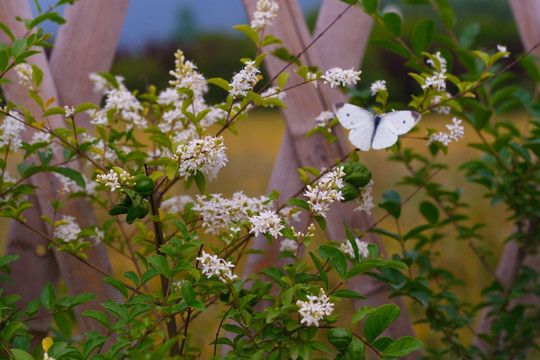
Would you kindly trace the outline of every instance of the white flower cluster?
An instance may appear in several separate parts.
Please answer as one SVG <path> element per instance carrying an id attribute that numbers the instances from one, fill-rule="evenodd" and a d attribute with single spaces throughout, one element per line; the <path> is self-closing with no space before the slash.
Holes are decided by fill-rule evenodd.
<path id="1" fill-rule="evenodd" d="M 254 12 L 252 21 L 251 22 L 251 27 L 255 30 L 262 30 L 267 26 L 272 25 L 271 20 L 275 18 L 279 9 L 278 5 L 275 1 L 271 0 L 259 0 L 257 3 L 256 11 Z"/>
<path id="2" fill-rule="evenodd" d="M 251 222 L 252 226 L 249 233 L 254 233 L 256 237 L 260 234 L 270 234 L 274 239 L 281 235 L 281 230 L 285 227 L 282 223 L 282 219 L 275 212 L 271 210 L 264 210 L 260 212 L 260 214 L 249 217 L 249 221 Z"/>
<path id="3" fill-rule="evenodd" d="M 0 136 L 0 147 L 7 146 L 11 149 L 15 150 L 19 149 L 22 145 L 22 139 L 20 133 L 25 130 L 24 119 L 19 112 L 14 110 L 10 110 L 9 115 L 4 117 L 0 126 L 1 135 Z"/>
<path id="4" fill-rule="evenodd" d="M 240 96 L 246 96 L 248 91 L 252 90 L 253 86 L 259 81 L 259 75 L 260 71 L 255 65 L 255 61 L 247 61 L 244 68 L 239 72 L 234 75 L 231 83 L 230 84 L 231 87 L 230 94 L 233 98 Z"/>
<path id="5" fill-rule="evenodd" d="M 325 315 L 328 316 L 332 314 L 333 310 L 334 304 L 330 302 L 328 297 L 322 288 L 319 296 L 309 295 L 307 297 L 309 301 L 304 301 L 298 300 L 296 304 L 299 308 L 299 313 L 302 317 L 301 324 L 305 324 L 308 326 L 314 325 L 318 327 L 319 326 L 319 322 Z"/>
<path id="6" fill-rule="evenodd" d="M 62 219 L 65 223 L 59 225 L 55 227 L 54 234 L 55 238 L 59 238 L 66 242 L 73 241 L 77 239 L 78 235 L 81 231 L 81 229 L 77 223 L 75 217 L 67 215 L 63 215 Z"/>
<path id="7" fill-rule="evenodd" d="M 331 129 L 329 128 L 329 124 L 331 120 L 335 118 L 335 116 L 333 112 L 329 111 L 322 111 L 315 119 L 316 123 L 318 127 L 323 127 L 328 128 L 329 132 L 331 132 Z"/>
<path id="8" fill-rule="evenodd" d="M 121 186 L 118 175 L 115 170 L 111 169 L 110 168 L 109 173 L 105 174 L 98 174 L 96 178 L 96 182 L 104 185 L 105 186 L 110 188 L 112 192 L 121 187 Z"/>
<path id="9" fill-rule="evenodd" d="M 281 240 L 280 245 L 279 251 L 281 252 L 285 251 L 296 252 L 297 250 L 298 245 L 296 241 L 292 239 L 286 238 L 285 238 Z"/>
<path id="10" fill-rule="evenodd" d="M 64 107 L 65 113 L 65 117 L 71 117 L 75 115 L 75 108 L 73 106 L 69 106 L 67 105 L 65 106 Z"/>
<path id="11" fill-rule="evenodd" d="M 275 87 L 271 87 L 266 90 L 260 94 L 262 98 L 266 99 L 267 98 L 276 98 L 283 101 L 286 96 L 286 92 L 285 91 L 281 91 L 279 88 Z"/>
<path id="12" fill-rule="evenodd" d="M 318 83 L 317 78 L 318 80 L 318 76 L 317 74 L 312 72 L 308 72 L 306 75 L 306 82 L 312 82 L 316 89 L 318 87 Z"/>
<path id="13" fill-rule="evenodd" d="M 98 93 L 102 95 L 103 95 L 110 91 L 114 89 L 114 86 L 102 76 L 96 73 L 90 73 L 89 76 L 90 80 L 93 82 L 94 86 L 94 92 Z M 123 84 L 124 78 L 120 76 L 115 76 L 115 78 L 118 83 L 119 84 Z"/>
<path id="14" fill-rule="evenodd" d="M 240 191 L 233 194 L 231 199 L 222 198 L 221 194 L 214 194 L 210 196 L 204 196 L 198 195 L 193 210 L 199 213 L 202 219 L 202 225 L 206 230 L 204 232 L 216 234 L 227 227 L 230 223 L 241 223 L 249 220 L 249 213 L 257 213 L 273 206 L 265 195 L 258 198 L 250 198 Z"/>
<path id="15" fill-rule="evenodd" d="M 461 124 L 463 120 L 454 117 L 451 124 L 446 125 L 446 126 L 450 133 L 442 132 L 436 133 L 431 135 L 428 140 L 428 145 L 435 141 L 440 142 L 446 146 L 453 141 L 457 141 L 462 138 L 463 138 L 464 134 L 464 128 Z"/>
<path id="16" fill-rule="evenodd" d="M 507 58 L 509 57 L 509 53 L 507 53 L 507 47 L 503 45 L 499 44 L 498 43 L 497 48 L 498 52 L 503 53 L 505 53 L 505 55 L 503 55 L 503 58 Z"/>
<path id="17" fill-rule="evenodd" d="M 232 273 L 231 269 L 235 267 L 235 266 L 232 262 L 223 260 L 216 255 L 211 255 L 202 250 L 202 256 L 196 259 L 201 262 L 202 268 L 201 270 L 203 274 L 209 278 L 214 275 L 217 275 L 222 282 L 226 283 L 238 277 Z"/>
<path id="18" fill-rule="evenodd" d="M 141 114 L 143 108 L 135 96 L 125 88 L 124 84 L 120 84 L 118 89 L 114 88 L 106 92 L 105 105 L 101 110 L 92 109 L 87 111 L 91 118 L 91 123 L 97 125 L 107 125 L 109 122 L 107 114 L 110 110 L 114 110 L 114 118 L 126 122 L 130 128 L 134 125 L 140 128 L 145 128 L 147 125 L 147 121 Z"/>
<path id="19" fill-rule="evenodd" d="M 324 75 L 320 78 L 324 80 L 325 84 L 329 83 L 332 88 L 340 86 L 340 85 L 345 86 L 355 85 L 360 78 L 361 71 L 354 71 L 353 68 L 346 70 L 336 67 L 335 67 L 326 71 Z"/>
<path id="20" fill-rule="evenodd" d="M 447 92 L 446 91 L 446 96 L 436 95 L 432 98 L 431 103 L 433 105 L 437 105 L 444 99 L 450 98 L 451 94 Z M 442 114 L 449 114 L 451 111 L 451 107 L 445 106 L 439 106 L 433 109 L 435 110 L 435 111 Z"/>
<path id="21" fill-rule="evenodd" d="M 326 216 L 330 204 L 337 200 L 342 200 L 343 196 L 340 189 L 344 186 L 342 178 L 346 175 L 342 167 L 338 167 L 327 173 L 319 179 L 315 186 L 307 185 L 307 191 L 303 194 L 309 199 L 308 202 L 314 215 Z"/>
<path id="22" fill-rule="evenodd" d="M 373 97 L 374 96 L 380 91 L 387 91 L 386 84 L 386 80 L 378 80 L 374 82 L 373 82 L 370 89 L 371 89 L 371 93 Z"/>
<path id="23" fill-rule="evenodd" d="M 84 192 L 89 195 L 96 195 L 97 193 L 95 189 L 96 183 L 91 181 L 82 174 L 83 178 L 85 182 L 86 188 L 83 188 L 76 184 L 75 181 L 63 175 L 58 173 L 54 173 L 54 175 L 61 185 L 60 192 L 67 193 L 69 194 L 79 192 Z"/>
<path id="24" fill-rule="evenodd" d="M 97 140 L 97 139 L 85 133 L 82 137 L 82 142 L 86 143 L 91 142 L 93 143 L 89 153 L 93 160 L 100 163 L 104 164 L 108 164 L 113 163 L 118 160 L 118 156 L 115 150 L 114 150 L 102 139 Z M 130 149 L 125 149 L 128 151 Z"/>
<path id="25" fill-rule="evenodd" d="M 358 248 L 358 250 L 360 257 L 364 259 L 369 257 L 368 244 L 367 242 L 361 241 L 357 238 L 355 238 L 355 241 Z M 339 249 L 344 253 L 348 255 L 352 258 L 354 258 L 355 257 L 354 252 L 352 245 L 348 239 L 341 244 Z"/>
<path id="26" fill-rule="evenodd" d="M 205 77 L 197 71 L 197 67 L 193 62 L 186 60 L 181 50 L 177 50 L 175 54 L 175 71 L 171 70 L 170 73 L 175 79 L 168 82 L 176 88 L 186 88 L 192 90 L 195 98 L 201 98 L 208 90 L 208 86 Z"/>
<path id="27" fill-rule="evenodd" d="M 433 76 L 425 78 L 425 84 L 421 86 L 423 90 L 424 89 L 431 88 L 435 89 L 439 91 L 446 91 L 446 81 L 447 63 L 446 59 L 442 56 L 440 52 L 438 52 L 434 55 L 438 61 L 440 65 L 439 71 L 434 71 Z M 426 62 L 435 69 L 437 68 L 437 64 L 433 60 L 429 59 Z"/>
<path id="28" fill-rule="evenodd" d="M 179 162 L 179 175 L 187 179 L 189 176 L 194 175 L 197 170 L 208 176 L 210 179 L 214 179 L 221 168 L 225 166 L 228 160 L 225 152 L 226 148 L 223 142 L 223 137 L 214 137 L 208 136 L 201 139 L 193 139 L 185 143 L 178 146 L 176 152 L 172 158 L 175 161 Z"/>
<path id="29" fill-rule="evenodd" d="M 163 201 L 161 204 L 161 209 L 166 212 L 169 213 L 178 213 L 182 211 L 183 211 L 184 207 L 187 203 L 194 202 L 193 198 L 191 196 L 187 195 L 180 195 L 178 196 L 174 196 L 168 199 Z"/>
<path id="30" fill-rule="evenodd" d="M 30 65 L 26 63 L 20 63 L 15 66 L 14 69 L 18 75 L 19 81 L 20 84 L 29 88 L 29 89 L 33 89 L 33 84 L 32 77 L 33 71 L 31 65 Z"/>
<path id="31" fill-rule="evenodd" d="M 360 193 L 358 198 L 356 200 L 357 207 L 353 210 L 358 211 L 364 211 L 371 215 L 372 210 L 375 206 L 372 194 L 373 181 L 372 178 L 367 185 L 360 189 Z"/>

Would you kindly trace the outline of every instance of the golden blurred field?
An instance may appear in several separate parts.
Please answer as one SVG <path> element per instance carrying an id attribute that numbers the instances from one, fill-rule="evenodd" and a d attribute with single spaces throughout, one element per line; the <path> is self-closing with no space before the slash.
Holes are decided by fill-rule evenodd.
<path id="1" fill-rule="evenodd" d="M 259 196 L 267 193 L 267 185 L 285 128 L 284 122 L 279 111 L 260 111 L 254 113 L 247 119 L 237 125 L 238 135 L 234 135 L 228 132 L 224 135 L 229 157 L 229 165 L 221 170 L 218 179 L 207 184 L 207 191 L 211 193 L 222 193 L 227 196 L 242 189 L 248 196 Z M 482 189 L 477 185 L 466 183 L 463 172 L 456 169 L 465 159 L 478 156 L 477 151 L 465 146 L 465 141 L 450 144 L 448 157 L 443 155 L 440 160 L 449 164 L 450 171 L 440 173 L 434 180 L 442 183 L 451 190 L 461 186 L 464 190 L 464 198 L 472 204 L 470 215 L 474 221 L 492 224 L 484 229 L 485 239 L 481 246 L 493 250 L 494 255 L 488 259 L 492 267 L 496 267 L 503 240 L 511 230 L 504 220 L 505 213 L 501 206 L 494 209 L 490 207 L 489 202 L 482 198 Z M 450 233 L 442 242 L 438 250 L 442 255 L 437 261 L 441 266 L 452 269 L 457 277 L 467 281 L 467 286 L 455 288 L 456 292 L 470 301 L 480 301 L 479 291 L 489 280 L 482 266 L 466 243 L 455 241 Z M 379 201 L 383 192 L 390 189 L 399 190 L 403 200 L 416 189 L 408 187 L 396 187 L 396 184 L 406 172 L 402 165 L 386 160 L 390 152 L 383 150 L 360 153 L 360 159 L 373 171 L 375 204 Z M 405 205 L 399 225 L 403 233 L 417 224 L 421 219 L 417 209 L 422 196 L 422 192 Z M 450 117 L 434 116 L 420 120 L 421 135 L 427 127 L 445 130 L 445 124 L 450 122 Z M 111 252 L 111 259 L 116 275 L 132 269 L 125 259 Z M 424 325 L 414 325 L 417 337 L 432 344 L 430 329 Z M 427 148 L 424 140 L 404 138 L 402 142 L 404 146 L 412 146 L 420 150 Z M 0 245 L 3 250 L 7 231 L 7 220 L 0 219 Z M 383 239 L 389 253 L 399 252 L 400 248 L 394 240 Z M 422 313 L 423 309 L 413 304 L 408 305 L 414 320 Z M 396 231 L 395 221 L 387 219 L 379 225 L 391 231 Z M 212 317 L 217 314 L 211 310 L 202 321 L 207 324 L 209 329 L 213 328 Z M 472 129 L 466 128 L 466 141 L 476 141 Z M 205 332 L 205 339 L 196 339 L 195 344 L 204 348 L 208 332 Z M 373 214 L 376 219 L 384 215 L 383 211 L 376 209 Z M 345 319 L 352 314 L 341 314 Z M 240 274 L 242 269 L 235 269 L 236 273 Z M 466 338 L 471 334 L 463 334 Z M 180 185 L 178 191 L 182 190 Z"/>

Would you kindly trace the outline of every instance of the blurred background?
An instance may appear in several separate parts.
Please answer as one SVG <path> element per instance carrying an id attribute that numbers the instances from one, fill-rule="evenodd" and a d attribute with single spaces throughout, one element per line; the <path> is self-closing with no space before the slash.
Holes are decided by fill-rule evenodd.
<path id="1" fill-rule="evenodd" d="M 178 49 L 183 50 L 186 58 L 194 61 L 204 76 L 229 78 L 243 67 L 238 58 L 254 55 L 255 49 L 251 41 L 242 34 L 232 29 L 233 25 L 247 23 L 247 18 L 240 0 L 153 0 L 131 0 L 115 60 L 111 72 L 125 77 L 128 89 L 144 91 L 150 83 L 163 90 L 168 84 L 170 71 L 174 66 L 174 52 Z M 251 196 L 267 194 L 267 184 L 285 127 L 278 110 L 255 112 L 237 127 L 239 135 L 226 134 L 226 144 L 229 150 L 229 165 L 223 169 L 217 181 L 208 184 L 208 191 L 228 195 L 240 190 Z M 510 9 L 506 0 L 449 0 L 456 13 L 456 33 L 470 42 L 469 46 L 494 52 L 497 44 L 505 44 L 513 55 L 523 51 Z M 464 194 L 474 204 L 470 214 L 473 221 L 502 224 L 497 227 L 484 228 L 485 239 L 481 246 L 494 249 L 489 261 L 491 266 L 496 267 L 504 240 L 511 230 L 505 225 L 506 209 L 499 207 L 491 208 L 489 202 L 482 198 L 480 186 L 465 183 L 464 174 L 456 168 L 466 159 L 477 155 L 462 142 L 450 144 L 448 160 L 450 171 L 435 180 L 452 189 L 463 188 Z M 386 79 L 391 101 L 407 103 L 411 93 L 419 93 L 418 85 L 408 77 L 402 58 L 378 46 L 368 45 L 361 68 L 362 78 L 354 92 L 365 99 L 369 98 L 371 82 Z M 439 251 L 445 255 L 437 261 L 440 266 L 452 268 L 457 277 L 465 280 L 469 285 L 455 290 L 471 302 L 480 300 L 478 290 L 487 283 L 484 269 L 465 243 L 456 244 L 450 235 Z M 390 189 L 397 189 L 405 199 L 414 189 L 395 186 L 406 170 L 385 159 L 391 152 L 383 150 L 361 153 L 361 159 L 372 170 L 375 183 L 374 192 L 375 204 L 379 201 L 383 192 Z M 380 8 L 401 13 L 403 20 L 403 35 L 408 40 L 415 24 L 423 18 L 437 18 L 430 7 L 404 5 L 402 1 L 380 0 Z M 311 30 L 315 24 L 321 0 L 299 0 Z M 402 216 L 402 232 L 420 220 L 417 209 L 418 198 L 408 204 Z M 447 116 L 434 116 L 424 119 L 423 129 L 428 127 L 443 130 L 451 118 Z M 211 103 L 223 100 L 226 93 L 212 86 L 206 100 Z M 417 336 L 429 342 L 429 327 L 416 325 Z M 387 37 L 386 30 L 376 24 L 372 31 L 372 37 Z M 386 238 L 385 243 L 390 253 L 399 251 L 399 245 Z M 405 139 L 405 145 L 425 148 L 425 142 Z M 422 313 L 424 309 L 409 303 L 413 317 Z M 380 225 L 392 231 L 397 225 L 388 220 Z M 473 132 L 466 129 L 466 141 L 475 141 Z M 113 261 L 119 273 L 126 270 L 123 264 Z M 46 31 L 55 32 L 57 27 L 47 24 Z M 43 7 L 55 0 L 39 0 Z M 384 212 L 375 210 L 374 218 L 382 216 Z M 0 236 L 0 250 L 3 242 L 5 236 Z M 521 117 L 517 117 L 517 122 L 523 122 Z"/>

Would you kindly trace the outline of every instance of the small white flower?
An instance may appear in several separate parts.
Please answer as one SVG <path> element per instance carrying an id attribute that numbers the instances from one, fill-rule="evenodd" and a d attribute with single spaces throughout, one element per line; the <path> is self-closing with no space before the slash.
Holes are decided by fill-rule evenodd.
<path id="1" fill-rule="evenodd" d="M 333 310 L 334 304 L 330 302 L 328 297 L 325 293 L 322 288 L 319 296 L 307 295 L 308 301 L 304 301 L 298 300 L 296 304 L 299 308 L 299 313 L 302 317 L 301 324 L 306 324 L 306 326 L 314 325 L 318 327 L 319 326 L 319 322 L 324 316 L 328 316 L 332 314 Z"/>
<path id="2" fill-rule="evenodd" d="M 173 86 L 177 89 L 186 88 L 192 90 L 195 98 L 200 98 L 208 91 L 208 87 L 205 77 L 197 71 L 197 67 L 193 62 L 186 60 L 181 50 L 177 50 L 175 54 L 175 70 L 169 73 L 176 79 L 169 81 L 169 84 Z M 180 97 L 185 97 L 185 94 Z"/>
<path id="3" fill-rule="evenodd" d="M 438 61 L 440 65 L 440 73 L 444 74 L 447 70 L 447 62 L 446 58 L 443 57 L 439 51 L 437 51 L 434 55 L 435 57 Z M 429 59 L 426 61 L 432 68 L 436 69 L 437 65 L 433 60 Z"/>
<path id="4" fill-rule="evenodd" d="M 175 155 L 171 158 L 179 163 L 179 176 L 183 177 L 186 179 L 199 171 L 206 175 L 211 179 L 215 178 L 219 170 L 227 164 L 228 160 L 225 152 L 226 148 L 223 142 L 223 137 L 214 137 L 208 136 L 202 139 L 193 139 L 184 144 L 178 145 Z"/>
<path id="5" fill-rule="evenodd" d="M 386 80 L 378 80 L 374 82 L 373 82 L 371 86 L 371 93 L 374 97 L 379 91 L 387 91 L 386 84 Z"/>
<path id="6" fill-rule="evenodd" d="M 364 211 L 371 215 L 372 210 L 375 206 L 372 194 L 373 182 L 372 178 L 367 185 L 360 189 L 360 193 L 358 198 L 356 199 L 356 203 L 358 206 L 353 210 L 358 211 Z"/>
<path id="7" fill-rule="evenodd" d="M 260 94 L 262 98 L 276 98 L 283 101 L 286 96 L 286 92 L 285 91 L 281 91 L 279 88 L 275 87 L 270 87 L 270 88 Z"/>
<path id="8" fill-rule="evenodd" d="M 4 146 L 9 145 L 10 149 L 17 150 L 22 146 L 22 139 L 20 135 L 21 131 L 25 131 L 24 120 L 23 116 L 17 111 L 13 109 L 9 111 L 9 115 L 4 117 L 0 126 L 0 147 Z"/>
<path id="9" fill-rule="evenodd" d="M 314 215 L 326 216 L 330 204 L 337 200 L 342 200 L 343 196 L 340 189 L 344 186 L 342 178 L 346 175 L 343 170 L 343 167 L 338 167 L 322 176 L 314 186 L 307 185 L 307 190 L 303 195 L 308 198 L 308 203 Z"/>
<path id="10" fill-rule="evenodd" d="M 252 226 L 250 233 L 254 233 L 256 237 L 260 234 L 269 233 L 274 239 L 281 235 L 281 230 L 285 227 L 282 223 L 281 219 L 274 211 L 268 210 L 262 210 L 259 215 L 249 217 L 249 221 L 251 222 Z"/>
<path id="11" fill-rule="evenodd" d="M 55 237 L 67 242 L 76 240 L 81 230 L 79 226 L 76 221 L 75 217 L 66 215 L 63 215 L 62 221 L 66 222 L 55 227 L 54 234 Z"/>
<path id="12" fill-rule="evenodd" d="M 220 258 L 216 255 L 211 255 L 202 250 L 202 256 L 196 259 L 201 262 L 202 268 L 201 270 L 203 274 L 209 278 L 214 275 L 218 276 L 218 277 L 222 282 L 226 283 L 238 277 L 237 275 L 232 274 L 231 269 L 235 267 L 235 266 L 232 262 L 226 261 Z"/>
<path id="13" fill-rule="evenodd" d="M 318 87 L 318 83 L 317 81 L 318 77 L 316 73 L 310 72 L 308 72 L 306 76 L 306 81 L 311 81 L 313 85 L 317 88 Z"/>
<path id="14" fill-rule="evenodd" d="M 503 53 L 507 53 L 507 47 L 503 45 L 499 44 L 498 43 L 497 48 L 498 52 Z M 504 56 L 503 54 L 503 58 L 508 58 L 509 56 L 509 54 L 505 54 Z"/>
<path id="15" fill-rule="evenodd" d="M 296 252 L 298 247 L 298 245 L 296 241 L 292 239 L 285 238 L 281 240 L 280 247 L 279 251 L 281 252 L 285 251 Z"/>
<path id="16" fill-rule="evenodd" d="M 431 88 L 435 89 L 439 91 L 444 91 L 446 88 L 446 76 L 444 73 L 440 72 L 434 72 L 432 77 L 426 77 L 425 82 L 425 84 L 421 86 L 423 90 L 424 89 Z"/>
<path id="17" fill-rule="evenodd" d="M 369 257 L 368 244 L 367 242 L 361 241 L 357 238 L 355 238 L 356 245 L 357 245 L 360 258 L 364 259 Z M 354 252 L 352 245 L 348 239 L 341 244 L 339 249 L 344 253 L 348 255 L 352 258 L 354 258 L 355 257 Z"/>
<path id="18" fill-rule="evenodd" d="M 94 86 L 94 92 L 98 93 L 102 95 L 114 89 L 114 86 L 108 82 L 109 81 L 102 76 L 96 73 L 90 73 L 89 75 L 89 79 L 93 82 Z M 116 81 L 119 85 L 123 86 L 123 84 L 124 78 L 120 76 L 115 76 Z"/>
<path id="19" fill-rule="evenodd" d="M 75 115 L 75 108 L 72 106 L 70 106 L 66 105 L 65 107 L 64 105 L 65 113 L 65 117 L 71 117 Z"/>
<path id="20" fill-rule="evenodd" d="M 444 97 L 440 95 L 436 95 L 432 98 L 431 103 L 433 105 L 437 105 L 442 101 L 440 100 L 446 99 L 451 97 L 451 94 L 447 92 L 445 97 Z M 445 106 L 439 106 L 433 109 L 435 110 L 435 111 L 442 114 L 450 114 L 451 110 L 451 107 Z"/>
<path id="21" fill-rule="evenodd" d="M 112 192 L 121 187 L 118 175 L 112 168 L 107 174 L 98 174 L 96 178 L 96 182 L 103 184 L 105 186 L 110 188 Z"/>
<path id="22" fill-rule="evenodd" d="M 253 19 L 251 22 L 251 27 L 255 30 L 261 30 L 268 26 L 272 25 L 271 20 L 275 18 L 279 9 L 278 5 L 275 1 L 271 0 L 258 0 L 256 10 L 253 15 Z"/>
<path id="23" fill-rule="evenodd" d="M 318 127 L 328 127 L 330 122 L 335 116 L 333 112 L 329 111 L 322 111 L 315 119 L 316 123 Z"/>
<path id="24" fill-rule="evenodd" d="M 44 360 L 56 360 L 52 357 L 50 357 L 47 353 L 45 353 L 43 359 Z"/>
<path id="25" fill-rule="evenodd" d="M 194 199 L 189 195 L 181 195 L 177 196 L 174 196 L 166 200 L 161 203 L 161 209 L 166 212 L 169 213 L 178 213 L 184 210 L 184 207 L 187 203 L 194 202 Z"/>
<path id="26" fill-rule="evenodd" d="M 255 65 L 255 61 L 247 61 L 244 68 L 239 72 L 234 75 L 231 83 L 230 84 L 231 88 L 230 93 L 233 98 L 240 96 L 246 96 L 248 91 L 252 90 L 253 86 L 259 81 L 258 73 L 259 75 L 260 71 Z"/>
<path id="27" fill-rule="evenodd" d="M 141 114 L 143 109 L 136 97 L 123 86 L 121 86 L 117 89 L 112 89 L 106 93 L 105 105 L 101 110 L 92 109 L 87 111 L 91 118 L 91 123 L 97 125 L 106 125 L 109 121 L 107 114 L 109 111 L 114 109 L 114 119 L 126 122 L 130 128 L 133 124 L 139 128 L 145 128 L 147 125 L 147 121 Z"/>
<path id="28" fill-rule="evenodd" d="M 449 143 L 453 141 L 457 141 L 464 137 L 464 128 L 461 124 L 463 120 L 457 119 L 455 116 L 452 120 L 452 124 L 446 125 L 447 129 L 450 131 L 449 133 L 443 132 L 436 133 L 431 135 L 428 140 L 428 145 L 435 141 L 440 142 L 447 147 Z"/>
<path id="29" fill-rule="evenodd" d="M 320 78 L 324 80 L 325 84 L 329 83 L 332 88 L 342 85 L 342 86 L 346 86 L 355 85 L 360 78 L 361 71 L 354 71 L 353 68 L 346 70 L 336 67 L 335 67 L 326 71 L 324 75 Z"/>
<path id="30" fill-rule="evenodd" d="M 33 71 L 31 65 L 30 65 L 26 63 L 20 63 L 15 66 L 14 69 L 16 71 L 19 78 L 19 83 L 24 86 L 28 87 L 29 89 L 33 89 L 33 84 L 32 77 Z"/>

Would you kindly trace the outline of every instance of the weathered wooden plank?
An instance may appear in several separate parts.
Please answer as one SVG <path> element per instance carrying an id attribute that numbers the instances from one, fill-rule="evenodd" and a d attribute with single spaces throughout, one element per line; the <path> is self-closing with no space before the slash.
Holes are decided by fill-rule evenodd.
<path id="1" fill-rule="evenodd" d="M 51 60 L 55 67 L 54 75 L 51 71 L 43 53 L 29 59 L 44 71 L 44 80 L 40 91 L 46 97 L 54 97 L 60 105 L 70 103 L 75 105 L 81 102 L 96 102 L 100 99 L 92 93 L 92 86 L 88 78 L 88 72 L 107 70 L 112 60 L 127 7 L 128 1 L 109 2 L 105 0 L 83 0 L 67 8 L 65 16 L 71 27 L 61 28 L 57 40 L 57 44 Z M 62 253 L 54 253 L 70 294 L 78 294 L 86 292 L 96 293 L 99 297 L 94 303 L 79 307 L 80 311 L 90 308 L 99 308 L 99 303 L 109 298 L 118 298 L 117 292 L 100 280 L 102 276 L 69 255 Z M 28 3 L 13 0 L 7 2 L 0 19 L 13 29 L 15 34 L 24 34 L 25 30 L 20 24 L 13 21 L 14 16 L 30 17 Z M 35 250 L 31 247 L 25 251 L 20 248 L 28 246 L 28 240 L 25 236 L 20 224 L 12 223 L 8 243 L 8 251 L 20 253 L 27 260 L 34 264 Z M 67 202 L 62 212 L 75 216 L 81 226 L 94 225 L 96 221 L 90 205 L 86 200 L 79 199 Z M 36 206 L 40 213 L 52 216 L 47 200 L 55 197 L 56 185 L 51 176 L 41 176 L 33 182 L 40 185 Z M 17 274 L 16 284 L 23 285 L 30 281 L 34 284 L 35 294 L 28 294 L 29 298 L 38 298 L 40 289 L 46 282 L 56 282 L 57 271 L 56 266 L 39 270 L 45 278 L 41 284 L 36 283 L 32 271 L 24 271 Z M 26 89 L 18 84 L 16 78 L 13 84 L 5 87 L 5 92 L 12 101 L 19 102 L 39 113 L 39 111 L 28 98 Z M 110 272 L 110 266 L 105 248 L 101 243 L 88 251 L 89 259 L 98 267 Z M 101 326 L 89 318 L 80 316 L 79 323 L 83 331 L 102 330 Z M 38 228 L 44 226 L 39 217 L 29 217 L 29 221 Z M 62 124 L 64 119 L 56 117 L 52 122 L 57 126 Z M 76 27 L 82 26 L 93 31 L 77 31 Z M 62 94 L 57 94 L 55 84 L 57 80 Z M 35 240 L 38 245 L 40 241 L 35 235 L 31 243 Z M 64 97 L 64 102 L 58 102 L 60 97 Z M 100 49 L 92 52 L 92 47 Z M 42 184 L 50 184 L 46 189 Z M 93 20 L 95 25 L 90 27 Z"/>
<path id="2" fill-rule="evenodd" d="M 540 2 L 533 0 L 509 0 L 515 21 L 519 31 L 524 51 L 528 51 L 540 41 Z M 497 278 L 506 290 L 513 285 L 517 273 L 522 264 L 527 266 L 540 272 L 540 255 L 524 254 L 520 250 L 520 246 L 515 242 L 508 242 L 504 248 L 496 272 Z M 488 317 L 488 313 L 491 309 L 487 308 L 482 311 L 477 327 L 477 334 L 489 333 L 492 325 L 493 317 Z M 540 304 L 538 297 L 534 296 L 529 296 L 522 299 L 511 300 L 510 307 L 520 304 L 531 304 L 538 307 Z M 477 337 L 474 340 L 474 344 L 480 347 L 485 353 L 489 350 L 488 345 L 481 339 Z M 536 48 L 534 54 L 540 57 L 540 48 Z"/>
<path id="3" fill-rule="evenodd" d="M 304 166 L 314 166 L 320 168 L 330 166 L 335 158 L 342 158 L 349 150 L 350 146 L 344 138 L 338 143 L 330 147 L 330 156 L 328 156 L 326 141 L 320 137 L 304 138 L 307 131 L 313 127 L 315 117 L 323 110 L 330 110 L 333 103 L 339 101 L 346 101 L 346 98 L 340 91 L 326 87 L 315 88 L 310 85 L 303 87 L 301 92 L 292 90 L 287 94 L 286 101 L 287 108 L 283 113 L 287 123 L 287 128 L 269 185 L 269 190 L 276 189 L 286 198 L 296 192 L 302 185 L 297 178 L 295 169 Z M 335 66 L 358 68 L 372 23 L 359 9 L 352 8 L 340 20 L 338 27 L 330 30 L 322 36 L 320 40 L 300 58 L 304 64 L 317 65 L 322 70 Z M 291 53 L 296 54 L 303 50 L 311 40 L 300 9 L 295 1 L 279 1 L 280 11 L 273 27 L 268 28 L 268 32 L 283 40 L 284 44 Z M 367 228 L 372 221 L 370 217 L 354 211 L 352 204 L 339 204 L 334 206 L 328 217 L 327 235 L 330 239 L 340 241 L 346 238 L 345 231 L 341 221 L 345 220 L 351 227 L 362 230 Z M 377 306 L 389 301 L 380 283 L 372 279 L 362 279 L 362 282 L 349 282 L 348 287 L 371 297 L 369 302 L 363 301 L 361 307 L 369 304 Z M 336 0 L 328 0 L 324 2 L 315 32 L 314 38 L 325 30 L 326 26 L 338 16 L 347 6 Z M 259 270 L 260 266 L 277 257 L 279 244 L 270 247 L 264 238 L 255 239 L 254 247 L 264 249 L 269 252 L 266 259 L 253 255 L 245 269 L 246 274 Z M 390 336 L 399 336 L 412 334 L 412 328 L 404 310 L 403 315 L 390 331 Z M 283 68 L 284 62 L 268 56 L 265 63 L 270 75 L 274 75 Z M 255 1 L 243 0 L 246 10 L 250 15 L 255 9 Z M 385 251 L 379 238 L 370 234 L 363 239 L 377 243 L 380 249 Z M 347 32 L 356 36 L 342 36 L 343 32 Z M 349 30 L 354 27 L 354 32 Z"/>

